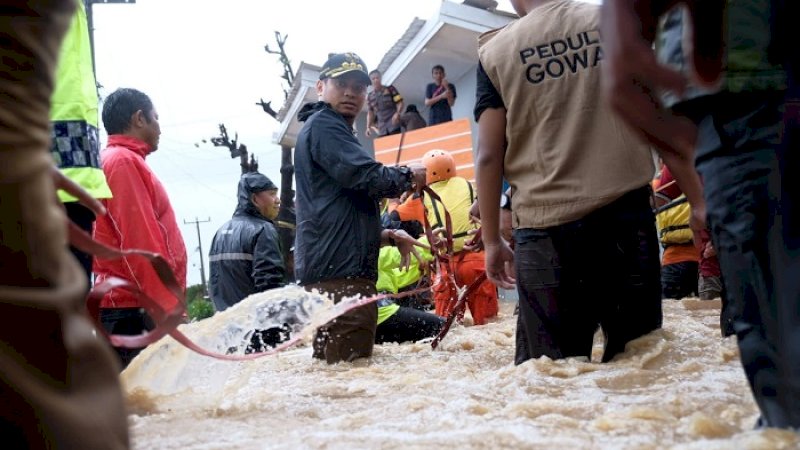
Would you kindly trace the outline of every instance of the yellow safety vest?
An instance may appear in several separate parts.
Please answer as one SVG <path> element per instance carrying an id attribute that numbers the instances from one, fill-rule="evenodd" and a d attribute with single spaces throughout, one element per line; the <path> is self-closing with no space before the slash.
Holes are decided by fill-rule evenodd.
<path id="1" fill-rule="evenodd" d="M 438 201 L 434 201 L 428 196 L 424 196 L 424 203 L 427 213 L 428 220 L 432 228 L 445 227 L 444 207 L 449 213 L 452 221 L 454 244 L 454 252 L 461 251 L 465 243 L 469 238 L 467 232 L 478 227 L 470 221 L 469 211 L 474 200 L 474 193 L 472 185 L 469 181 L 461 177 L 454 177 L 447 180 L 443 180 L 430 185 L 431 189 L 441 198 L 444 205 Z"/>
<path id="2" fill-rule="evenodd" d="M 682 195 L 666 205 L 666 208 L 658 211 L 656 215 L 656 222 L 661 244 L 665 248 L 671 245 L 687 244 L 692 242 L 692 233 L 689 224 L 691 209 L 689 204 L 685 196 Z"/>
<path id="3" fill-rule="evenodd" d="M 378 267 L 378 278 L 376 282 L 376 289 L 380 292 L 385 292 L 395 294 L 400 290 L 418 281 L 422 276 L 422 268 L 420 268 L 417 259 L 412 257 L 412 263 L 407 271 L 399 268 L 401 259 L 399 250 L 395 247 L 391 246 L 385 246 L 380 248 Z M 399 305 L 392 303 L 386 305 L 379 303 L 377 324 L 381 324 L 399 310 Z M 422 248 L 417 248 L 424 261 L 429 261 L 433 260 L 432 254 Z M 423 237 L 420 241 L 427 244 L 427 240 Z"/>
<path id="4" fill-rule="evenodd" d="M 68 31 L 62 43 L 56 74 L 50 117 L 51 123 L 51 153 L 57 165 L 66 176 L 79 185 L 96 198 L 110 198 L 112 194 L 108 186 L 99 160 L 98 111 L 97 87 L 94 76 L 86 15 L 82 1 L 78 1 L 79 6 Z M 64 203 L 78 199 L 59 190 L 59 197 Z"/>

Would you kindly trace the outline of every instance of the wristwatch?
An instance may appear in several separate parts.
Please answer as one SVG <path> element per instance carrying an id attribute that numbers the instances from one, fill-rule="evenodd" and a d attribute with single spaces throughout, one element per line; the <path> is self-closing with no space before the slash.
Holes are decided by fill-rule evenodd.
<path id="1" fill-rule="evenodd" d="M 511 210 L 511 200 L 509 196 L 504 193 L 501 196 L 500 202 L 500 206 L 502 209 Z"/>

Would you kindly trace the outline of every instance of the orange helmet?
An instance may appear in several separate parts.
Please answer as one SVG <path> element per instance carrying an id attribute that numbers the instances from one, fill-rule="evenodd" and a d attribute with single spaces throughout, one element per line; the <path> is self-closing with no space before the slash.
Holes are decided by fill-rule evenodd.
<path id="1" fill-rule="evenodd" d="M 430 184 L 440 181 L 449 179 L 456 175 L 456 168 L 454 158 L 446 151 L 438 149 L 434 149 L 427 152 L 422 158 L 421 162 L 426 168 L 426 175 L 427 183 Z"/>

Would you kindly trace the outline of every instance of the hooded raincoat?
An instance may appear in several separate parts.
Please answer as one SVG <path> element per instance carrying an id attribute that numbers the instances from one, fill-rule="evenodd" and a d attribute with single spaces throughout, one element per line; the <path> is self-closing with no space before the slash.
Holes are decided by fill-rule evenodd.
<path id="1" fill-rule="evenodd" d="M 238 187 L 238 204 L 231 220 L 224 224 L 214 236 L 209 254 L 210 273 L 209 286 L 210 296 L 217 311 L 224 310 L 252 294 L 286 285 L 286 271 L 277 230 L 271 221 L 261 214 L 251 200 L 251 194 L 278 188 L 267 177 L 259 173 L 248 173 L 241 177 Z"/>

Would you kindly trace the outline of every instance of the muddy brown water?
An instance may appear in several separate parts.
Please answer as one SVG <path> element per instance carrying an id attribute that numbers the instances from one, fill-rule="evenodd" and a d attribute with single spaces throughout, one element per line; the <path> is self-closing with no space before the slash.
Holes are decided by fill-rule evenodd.
<path id="1" fill-rule="evenodd" d="M 752 430 L 758 414 L 740 364 L 734 339 L 719 337 L 719 301 L 686 300 L 664 302 L 664 328 L 631 343 L 624 354 L 608 364 L 598 364 L 603 349 L 596 338 L 592 361 L 576 359 L 554 361 L 544 358 L 513 366 L 515 319 L 512 303 L 503 302 L 498 320 L 485 326 L 455 326 L 435 352 L 427 342 L 376 346 L 373 359 L 330 366 L 312 359 L 307 345 L 254 361 L 229 363 L 191 353 L 167 337 L 144 351 L 122 374 L 129 406 L 133 447 L 137 449 L 425 449 L 437 448 L 484 449 L 512 448 L 529 449 L 800 449 L 798 434 L 781 430 Z M 255 303 L 249 300 L 206 321 L 183 326 L 182 330 L 200 344 L 210 348 L 230 346 L 230 323 L 249 324 Z M 276 295 L 300 295 L 290 288 Z"/>

